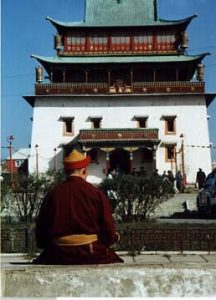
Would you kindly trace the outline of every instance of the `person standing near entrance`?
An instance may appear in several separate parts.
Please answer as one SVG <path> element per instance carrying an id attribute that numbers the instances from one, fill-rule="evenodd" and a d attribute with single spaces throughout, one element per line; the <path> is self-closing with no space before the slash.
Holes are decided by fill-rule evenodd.
<path id="1" fill-rule="evenodd" d="M 63 182 L 59 184 L 51 191 L 46 196 L 42 204 L 36 224 L 36 238 L 37 246 L 43 250 L 41 254 L 32 262 L 36 264 L 104 264 L 122 262 L 124 261 L 112 250 L 108 247 L 120 240 L 120 237 L 116 229 L 109 202 L 105 195 L 90 183 L 86 182 L 87 173 L 87 169 L 90 159 L 74 149 L 69 156 L 64 159 L 64 168 L 68 178 Z"/>
<path id="2" fill-rule="evenodd" d="M 201 189 L 203 186 L 203 184 L 206 178 L 206 175 L 200 167 L 196 175 L 196 183 L 198 184 L 198 188 Z"/>
<path id="3" fill-rule="evenodd" d="M 110 179 L 114 179 L 115 175 L 115 169 L 111 170 L 109 168 L 109 170 L 107 174 L 107 178 Z"/>

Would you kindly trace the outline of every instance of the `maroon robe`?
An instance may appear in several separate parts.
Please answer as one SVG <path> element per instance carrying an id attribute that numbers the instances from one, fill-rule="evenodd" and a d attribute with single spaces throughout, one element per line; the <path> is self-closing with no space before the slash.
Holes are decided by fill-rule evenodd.
<path id="1" fill-rule="evenodd" d="M 42 252 L 33 262 L 37 264 L 100 264 L 124 262 L 109 246 L 117 242 L 118 238 L 116 234 L 116 229 L 109 202 L 105 195 L 95 187 L 81 178 L 76 176 L 71 176 L 64 182 L 56 186 L 53 191 L 47 194 L 42 204 L 36 226 L 36 239 L 38 247 L 44 249 Z M 75 234 L 98 234 L 98 241 L 93 242 L 91 252 L 89 245 L 73 246 L 58 246 L 53 243 L 53 238 Z"/>

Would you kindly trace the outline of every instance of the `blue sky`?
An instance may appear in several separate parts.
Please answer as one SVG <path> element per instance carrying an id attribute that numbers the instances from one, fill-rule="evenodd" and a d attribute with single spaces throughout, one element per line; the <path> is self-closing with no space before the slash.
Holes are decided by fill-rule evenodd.
<path id="1" fill-rule="evenodd" d="M 36 54 L 44 56 L 51 56 L 56 54 L 53 48 L 53 37 L 56 32 L 55 28 L 46 20 L 46 16 L 49 16 L 60 21 L 78 21 L 83 19 L 84 11 L 84 0 L 1 0 L 2 20 L 2 45 L 1 49 L 2 55 L 1 85 L 2 103 L 1 107 L 2 123 L 1 139 L 2 143 L 2 158 L 8 157 L 8 149 L 4 148 L 8 146 L 7 137 L 13 134 L 15 138 L 13 145 L 15 149 L 28 147 L 31 142 L 31 127 L 32 107 L 21 97 L 24 95 L 32 95 L 34 91 L 36 61 L 29 56 L 32 54 Z M 181 19 L 195 14 L 199 15 L 191 23 L 188 28 L 189 38 L 188 54 L 197 54 L 205 52 L 210 52 L 212 56 L 207 56 L 204 61 L 206 66 L 205 70 L 206 92 L 216 92 L 216 0 L 158 0 L 159 17 L 166 19 Z M 208 112 L 210 116 L 209 124 L 210 132 L 210 140 L 216 147 L 216 100 L 208 107 Z M 214 161 L 216 159 L 216 148 L 212 152 Z"/>

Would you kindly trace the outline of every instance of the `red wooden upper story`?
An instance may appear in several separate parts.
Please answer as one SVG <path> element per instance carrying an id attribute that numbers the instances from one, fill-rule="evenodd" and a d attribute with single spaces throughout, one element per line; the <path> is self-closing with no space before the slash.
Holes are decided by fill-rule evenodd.
<path id="1" fill-rule="evenodd" d="M 117 29 L 110 31 L 99 30 L 92 31 L 83 31 L 79 30 L 69 31 L 64 35 L 56 38 L 61 40 L 54 46 L 59 50 L 59 55 L 96 54 L 102 54 L 124 53 L 128 54 L 159 53 L 175 53 L 179 51 L 182 44 L 182 34 L 176 30 L 158 30 L 160 31 L 152 30 L 127 30 L 123 29 L 121 30 Z"/>
<path id="2" fill-rule="evenodd" d="M 187 42 L 188 40 L 186 32 L 182 32 L 179 28 L 175 29 L 141 29 L 130 29 L 126 30 L 125 28 L 120 29 L 116 28 L 107 30 L 103 29 L 91 29 L 87 30 L 75 29 L 67 31 L 60 35 L 58 33 L 55 37 L 55 49 L 57 49 L 59 55 L 68 56 L 75 55 L 96 54 L 113 54 L 117 53 L 126 54 L 167 54 L 175 54 L 182 51 L 187 48 Z"/>

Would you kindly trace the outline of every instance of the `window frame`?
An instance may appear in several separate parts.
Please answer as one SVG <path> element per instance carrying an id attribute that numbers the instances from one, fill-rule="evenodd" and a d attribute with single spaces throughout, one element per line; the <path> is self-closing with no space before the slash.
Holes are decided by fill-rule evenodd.
<path id="1" fill-rule="evenodd" d="M 63 136 L 74 136 L 74 117 L 61 117 L 61 119 L 63 123 Z M 69 131 L 68 132 L 67 125 L 68 127 L 67 123 L 70 122 L 70 124 L 71 130 Z"/>
<path id="2" fill-rule="evenodd" d="M 92 118 L 91 121 L 91 128 L 94 129 L 100 129 L 101 127 L 102 122 L 102 118 Z M 98 121 L 98 126 L 95 126 L 95 123 L 96 125 Z"/>
<path id="3" fill-rule="evenodd" d="M 168 117 L 170 116 L 164 116 L 165 128 L 165 135 L 176 135 L 176 116 Z M 173 130 L 169 130 L 169 122 L 171 122 L 172 120 L 172 124 Z"/>
<path id="4" fill-rule="evenodd" d="M 144 118 L 137 118 L 137 128 L 148 128 L 148 125 L 147 127 L 148 123 L 148 118 L 146 117 L 142 117 Z M 144 126 L 141 126 L 141 122 L 144 122 Z"/>
<path id="5" fill-rule="evenodd" d="M 175 162 L 176 158 L 176 144 L 166 144 L 165 147 L 165 162 Z M 172 153 L 172 156 L 170 156 L 169 151 L 173 152 Z"/>
<path id="6" fill-rule="evenodd" d="M 176 32 L 174 31 L 160 31 L 162 32 L 158 32 L 158 34 L 156 36 L 157 49 L 159 50 L 166 51 L 174 50 L 175 48 L 176 36 Z"/>
<path id="7" fill-rule="evenodd" d="M 132 121 L 136 121 L 136 127 L 139 128 L 148 128 L 148 117 L 150 116 L 134 116 L 132 119 Z M 145 126 L 141 126 L 140 122 L 144 122 L 145 124 Z"/>
<path id="8" fill-rule="evenodd" d="M 102 119 L 104 119 L 100 116 L 96 117 L 98 116 L 90 116 L 86 119 L 88 120 L 86 121 L 91 123 L 91 129 L 98 129 L 102 128 Z M 100 127 L 96 126 L 95 127 L 95 122 L 98 122 L 99 126 Z"/>
<path id="9" fill-rule="evenodd" d="M 65 51 L 68 52 L 82 52 L 86 50 L 87 36 L 85 32 L 68 32 L 65 37 Z"/>
<path id="10" fill-rule="evenodd" d="M 137 33 L 133 36 L 133 50 L 138 51 L 152 51 L 154 48 L 154 35 L 153 31 L 149 31 L 145 32 L 141 32 Z"/>

